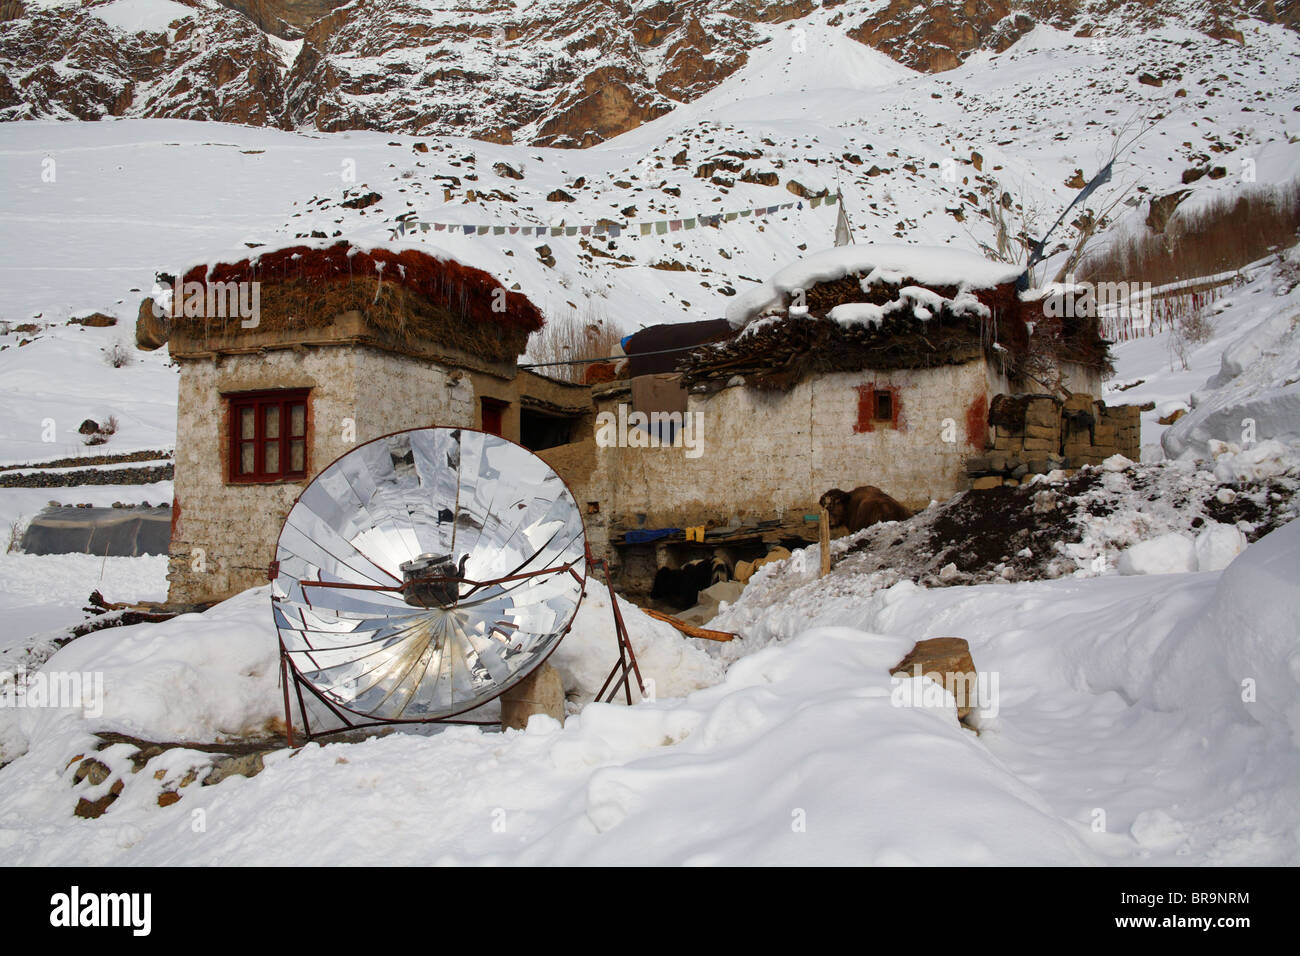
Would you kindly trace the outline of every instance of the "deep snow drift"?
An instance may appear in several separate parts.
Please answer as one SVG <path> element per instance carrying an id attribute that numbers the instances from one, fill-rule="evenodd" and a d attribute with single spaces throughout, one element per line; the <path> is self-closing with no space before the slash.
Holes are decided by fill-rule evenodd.
<path id="1" fill-rule="evenodd" d="M 103 714 L 92 719 L 72 710 L 10 708 L 0 711 L 7 765 L 0 772 L 0 859 L 7 863 L 641 862 L 646 863 L 1295 863 L 1300 861 L 1300 681 L 1297 590 L 1288 575 L 1300 560 L 1300 523 L 1292 522 L 1253 544 L 1222 572 L 1077 579 L 928 590 L 906 581 L 883 590 L 841 569 L 786 595 L 784 613 L 742 641 L 702 648 L 625 606 L 645 671 L 657 682 L 657 699 L 632 706 L 588 704 L 561 726 L 540 716 L 525 731 L 497 734 L 464 727 L 272 752 L 260 774 L 201 786 L 211 754 L 169 749 L 133 773 L 129 745 L 116 744 L 95 754 L 112 773 L 98 785 L 72 781 L 78 756 L 94 751 L 93 730 L 118 730 L 155 739 L 203 739 L 261 731 L 281 713 L 266 589 L 253 590 L 202 615 L 100 632 L 72 643 L 48 662 L 48 671 L 103 673 Z M 978 669 L 996 677 L 997 697 L 975 719 L 980 735 L 957 725 L 951 696 L 938 707 L 902 706 L 925 678 L 895 683 L 888 672 L 918 638 L 950 634 L 968 638 Z M 575 701 L 613 659 L 606 610 L 593 600 L 559 664 Z M 760 571 L 729 620 L 811 557 L 802 553 Z M 97 821 L 72 816 L 77 799 L 100 797 L 120 780 L 122 794 Z M 157 805 L 164 790 L 181 794 L 174 806 Z M 177 786 L 195 768 L 197 784 Z"/>

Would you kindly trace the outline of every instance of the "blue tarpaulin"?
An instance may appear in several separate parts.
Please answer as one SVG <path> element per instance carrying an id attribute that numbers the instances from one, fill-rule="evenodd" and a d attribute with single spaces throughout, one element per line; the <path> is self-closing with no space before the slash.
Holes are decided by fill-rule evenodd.
<path id="1" fill-rule="evenodd" d="M 682 528 L 663 528 L 661 529 L 640 529 L 627 531 L 624 536 L 625 542 L 630 544 L 647 543 L 673 534 L 682 533 Z"/>

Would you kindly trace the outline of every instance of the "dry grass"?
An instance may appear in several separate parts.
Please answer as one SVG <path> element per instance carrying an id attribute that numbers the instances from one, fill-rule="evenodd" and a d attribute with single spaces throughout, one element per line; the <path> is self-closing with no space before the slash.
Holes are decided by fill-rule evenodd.
<path id="1" fill-rule="evenodd" d="M 565 362 L 574 364 L 550 365 L 535 370 L 549 377 L 576 383 L 583 382 L 589 363 L 581 360 L 601 358 L 617 354 L 620 341 L 623 335 L 622 330 L 600 311 L 589 306 L 580 316 L 568 313 L 565 317 L 550 318 L 540 332 L 535 333 L 529 345 L 527 361 L 531 363 Z"/>
<path id="2" fill-rule="evenodd" d="M 118 341 L 105 351 L 105 362 L 112 368 L 122 368 L 133 364 L 134 358 L 131 348 L 122 341 Z"/>
<path id="3" fill-rule="evenodd" d="M 1300 227 L 1300 178 L 1278 188 L 1256 188 L 1223 195 L 1193 211 L 1175 213 L 1164 234 L 1144 233 L 1115 240 L 1102 250 L 1085 258 L 1080 266 L 1078 278 L 1084 281 L 1145 281 L 1158 285 L 1229 272 L 1296 244 Z"/>
<path id="4" fill-rule="evenodd" d="M 6 553 L 20 553 L 23 534 L 26 526 L 24 520 L 24 516 L 20 514 L 9 524 Z"/>

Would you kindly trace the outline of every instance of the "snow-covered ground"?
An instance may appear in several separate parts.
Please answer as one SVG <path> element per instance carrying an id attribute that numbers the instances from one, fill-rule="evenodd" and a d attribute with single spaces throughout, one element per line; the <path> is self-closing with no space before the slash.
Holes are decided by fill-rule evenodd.
<path id="1" fill-rule="evenodd" d="M 1292 571 L 1300 559 L 1300 524 L 1292 523 L 1257 542 L 1223 572 L 924 589 L 909 583 L 801 609 L 772 640 L 728 645 L 731 666 L 704 665 L 700 650 L 642 651 L 643 668 L 660 682 L 691 672 L 675 693 L 633 706 L 590 704 L 563 725 L 537 716 L 526 730 L 496 734 L 469 727 L 275 751 L 255 777 L 230 776 L 211 787 L 178 783 L 211 757 L 185 748 L 169 750 L 132 773 L 129 745 L 117 744 L 95 755 L 112 773 L 98 785 L 73 782 L 76 759 L 98 744 L 90 729 L 112 729 L 158 739 L 202 739 L 260 731 L 281 714 L 266 589 L 253 590 L 201 616 L 101 632 L 71 643 L 47 664 L 49 671 L 102 673 L 103 715 L 89 721 L 76 711 L 24 708 L 0 711 L 0 742 L 12 762 L 0 772 L 0 859 L 7 863 L 401 863 L 1293 864 L 1300 860 L 1300 691 L 1294 628 L 1300 608 Z M 975 733 L 958 725 L 950 696 L 941 706 L 903 706 L 927 679 L 890 680 L 889 672 L 918 638 L 963 635 L 996 692 Z M 120 780 L 122 794 L 97 821 L 72 816 L 78 798 L 99 798 Z M 182 794 L 176 805 L 158 806 L 164 790 Z"/>

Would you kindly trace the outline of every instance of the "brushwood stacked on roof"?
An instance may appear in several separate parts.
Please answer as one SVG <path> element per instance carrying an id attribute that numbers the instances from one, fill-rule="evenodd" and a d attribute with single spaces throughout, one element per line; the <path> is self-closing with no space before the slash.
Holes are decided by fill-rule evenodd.
<path id="1" fill-rule="evenodd" d="M 494 361 L 514 361 L 526 345 L 528 334 L 541 328 L 545 320 L 539 308 L 523 294 L 507 289 L 488 272 L 417 250 L 362 249 L 343 240 L 326 248 L 295 246 L 230 263 L 194 266 L 183 277 L 186 287 L 198 282 L 206 288 L 221 283 L 259 283 L 260 311 L 256 331 L 265 332 L 329 326 L 339 314 L 359 312 L 369 327 L 407 345 L 431 342 L 455 347 Z M 177 327 L 202 336 L 239 334 L 241 316 L 191 315 L 174 302 L 172 324 Z"/>
<path id="2" fill-rule="evenodd" d="M 983 357 L 1014 381 L 1023 377 L 1031 348 L 1029 323 L 1041 318 L 1032 304 L 1022 302 L 1014 284 L 1021 270 L 1013 265 L 989 262 L 973 254 L 945 248 L 858 246 L 829 250 L 791 264 L 732 305 L 726 318 L 740 330 L 725 342 L 695 350 L 679 366 L 688 387 L 722 387 L 737 377 L 758 388 L 789 389 L 812 373 L 923 368 L 967 363 Z M 1057 331 L 1052 340 L 1058 358 L 1107 370 L 1109 359 L 1095 321 L 1077 320 Z"/>

